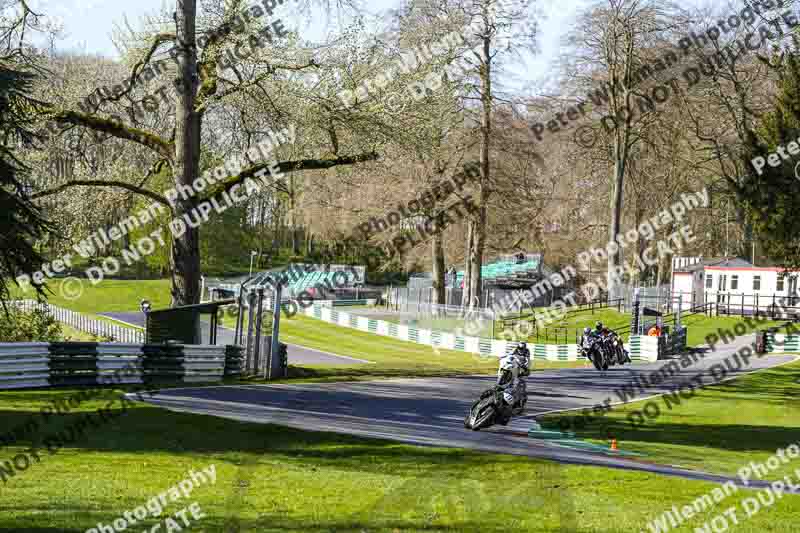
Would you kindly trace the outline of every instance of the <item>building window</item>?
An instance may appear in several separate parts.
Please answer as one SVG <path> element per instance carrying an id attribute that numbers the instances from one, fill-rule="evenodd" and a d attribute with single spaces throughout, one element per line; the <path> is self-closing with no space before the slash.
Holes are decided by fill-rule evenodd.
<path id="1" fill-rule="evenodd" d="M 738 288 L 738 275 L 732 275 L 731 278 L 731 290 L 737 290 Z"/>
<path id="2" fill-rule="evenodd" d="M 713 279 L 712 274 L 707 274 L 706 277 L 706 281 L 705 288 L 707 289 L 711 289 L 713 285 Z"/>
<path id="3" fill-rule="evenodd" d="M 761 280 L 760 276 L 754 276 L 753 279 L 753 290 L 756 291 L 760 291 L 761 285 Z"/>
<path id="4" fill-rule="evenodd" d="M 780 273 L 777 278 L 776 290 L 779 291 L 784 291 L 784 275 Z"/>

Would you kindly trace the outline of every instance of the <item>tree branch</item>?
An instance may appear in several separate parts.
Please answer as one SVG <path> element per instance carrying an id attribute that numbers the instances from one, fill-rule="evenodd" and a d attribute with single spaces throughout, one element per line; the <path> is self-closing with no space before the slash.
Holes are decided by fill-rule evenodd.
<path id="1" fill-rule="evenodd" d="M 322 170 L 344 165 L 351 165 L 369 161 L 377 160 L 379 156 L 375 151 L 354 156 L 343 156 L 330 159 L 309 159 L 294 161 L 289 161 L 278 163 L 277 166 L 281 173 L 288 173 L 307 170 Z M 266 162 L 254 165 L 246 169 L 210 190 L 206 196 L 198 201 L 198 203 L 220 194 L 231 190 L 235 185 L 243 183 L 246 178 L 253 178 L 259 171 L 268 169 L 272 162 Z"/>
<path id="2" fill-rule="evenodd" d="M 147 65 L 158 48 L 163 42 L 174 41 L 176 37 L 174 33 L 161 33 L 154 36 L 150 47 L 145 57 L 134 65 L 131 75 L 128 79 L 127 88 L 120 93 L 116 95 L 108 97 L 104 96 L 100 91 L 100 89 L 96 89 L 89 94 L 88 101 L 91 102 L 91 97 L 95 92 L 99 93 L 101 97 L 93 107 L 96 112 L 104 102 L 118 102 L 124 96 L 128 95 L 133 89 L 138 78 L 141 74 L 145 65 Z"/>
<path id="3" fill-rule="evenodd" d="M 144 189 L 132 184 L 123 182 L 108 180 L 72 180 L 52 189 L 36 193 L 31 196 L 32 200 L 56 194 L 74 186 L 91 186 L 118 187 L 147 197 L 166 206 L 172 211 L 172 207 L 166 198 L 155 192 Z"/>
<path id="4" fill-rule="evenodd" d="M 56 112 L 52 118 L 56 122 L 76 125 L 111 135 L 117 138 L 133 141 L 151 149 L 170 162 L 174 156 L 174 146 L 152 133 L 129 126 L 114 120 L 101 118 L 88 114 L 68 110 Z"/>

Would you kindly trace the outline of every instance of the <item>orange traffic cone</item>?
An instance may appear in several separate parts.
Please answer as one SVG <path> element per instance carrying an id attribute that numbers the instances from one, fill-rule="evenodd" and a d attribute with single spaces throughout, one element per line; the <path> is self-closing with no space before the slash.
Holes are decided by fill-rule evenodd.
<path id="1" fill-rule="evenodd" d="M 610 450 L 615 451 L 619 450 L 618 449 L 617 444 L 617 440 L 612 438 Z"/>

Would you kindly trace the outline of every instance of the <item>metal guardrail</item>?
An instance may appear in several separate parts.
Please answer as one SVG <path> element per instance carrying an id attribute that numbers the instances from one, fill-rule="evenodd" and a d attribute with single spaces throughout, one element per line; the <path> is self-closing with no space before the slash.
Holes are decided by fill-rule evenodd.
<path id="1" fill-rule="evenodd" d="M 59 342 L 55 343 L 0 343 L 0 389 L 57 386 L 91 386 L 107 384 L 112 376 L 116 375 L 115 383 L 136 384 L 140 383 L 151 384 L 170 382 L 220 382 L 224 376 L 240 375 L 242 366 L 242 348 L 236 346 L 177 345 L 153 345 L 110 343 Z"/>
<path id="2" fill-rule="evenodd" d="M 50 374 L 49 363 L 49 343 L 13 343 L 14 349 L 4 349 L 4 345 L 0 343 L 0 389 L 6 389 L 36 387 L 48 387 Z"/>

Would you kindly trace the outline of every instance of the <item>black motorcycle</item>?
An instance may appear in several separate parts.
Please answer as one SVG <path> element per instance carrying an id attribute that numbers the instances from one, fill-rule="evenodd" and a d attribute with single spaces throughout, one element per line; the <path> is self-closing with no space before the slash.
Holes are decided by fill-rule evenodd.
<path id="1" fill-rule="evenodd" d="M 509 405 L 506 401 L 504 394 L 513 377 L 509 367 L 501 364 L 496 384 L 482 393 L 477 401 L 473 404 L 464 421 L 465 428 L 476 431 L 496 424 L 507 425 L 512 416 L 517 416 L 523 412 L 527 399 L 527 392 L 525 380 L 521 378 L 513 392 L 514 400 L 509 409 Z M 527 370 L 523 369 L 520 378 L 528 375 Z"/>
<path id="2" fill-rule="evenodd" d="M 608 361 L 613 365 L 621 365 L 631 361 L 627 353 L 624 349 L 622 341 L 617 335 L 607 335 L 602 338 L 603 346 L 608 357 Z"/>
<path id="3" fill-rule="evenodd" d="M 631 362 L 629 355 L 625 349 L 621 338 L 615 335 L 609 339 L 608 343 L 611 351 L 615 356 L 617 363 L 621 365 L 627 363 Z"/>
<path id="4" fill-rule="evenodd" d="M 508 417 L 503 415 L 504 409 L 503 388 L 499 386 L 495 386 L 483 392 L 479 398 L 472 406 L 465 419 L 464 424 L 465 428 L 476 431 L 498 423 L 505 425 L 508 421 Z"/>
<path id="5" fill-rule="evenodd" d="M 597 370 L 607 370 L 609 367 L 609 356 L 607 348 L 602 340 L 594 337 L 584 338 L 581 348 L 581 355 L 591 361 Z"/>

